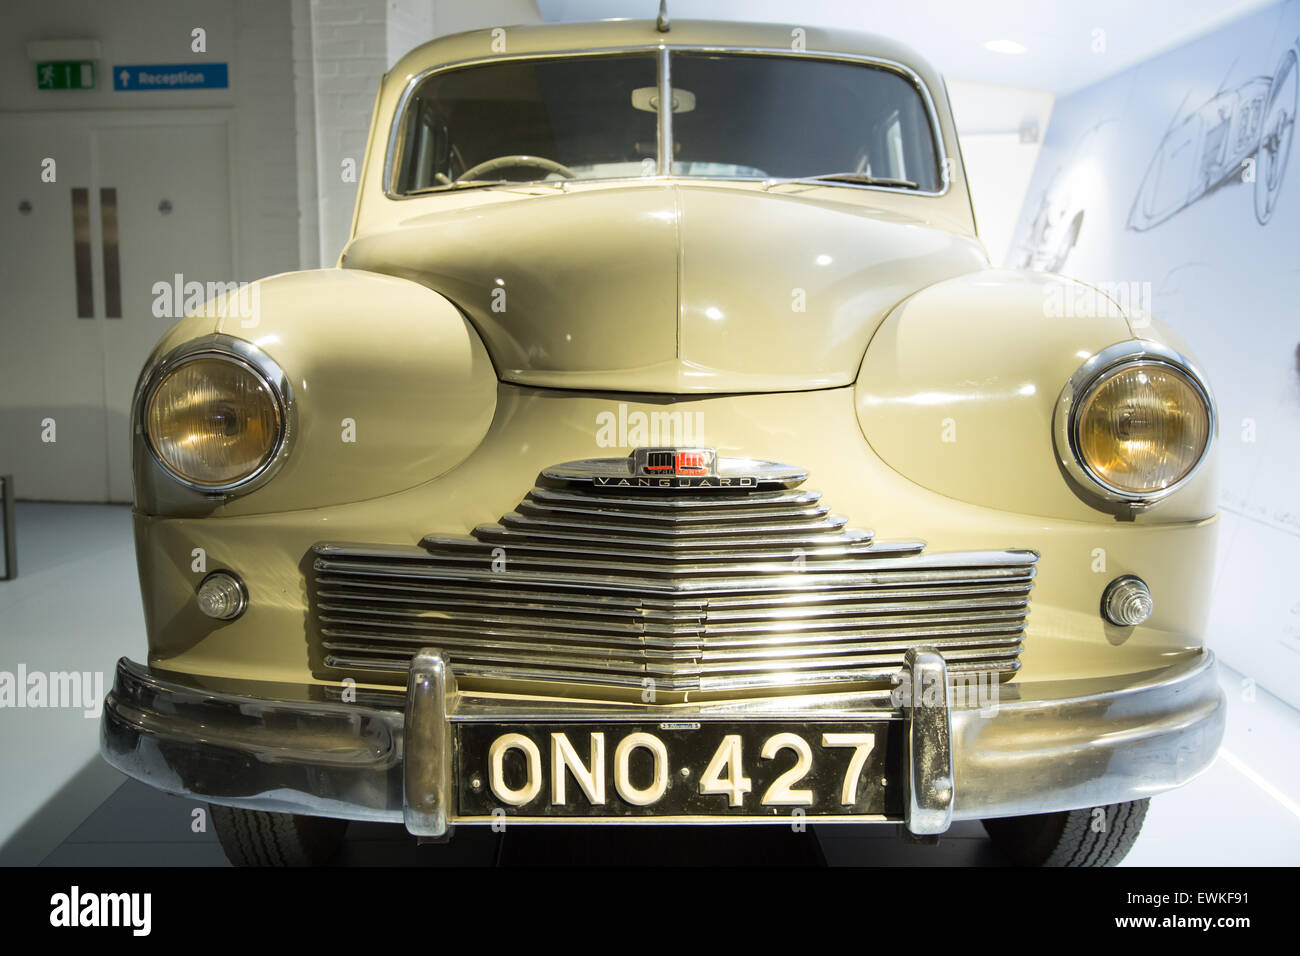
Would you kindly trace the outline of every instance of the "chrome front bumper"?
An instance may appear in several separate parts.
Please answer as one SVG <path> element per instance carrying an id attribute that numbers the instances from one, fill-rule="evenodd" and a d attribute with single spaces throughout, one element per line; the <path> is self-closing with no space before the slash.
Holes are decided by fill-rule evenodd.
<path id="1" fill-rule="evenodd" d="M 126 659 L 119 660 L 113 689 L 105 700 L 100 747 L 106 761 L 128 775 L 165 791 L 236 807 L 363 820 L 402 822 L 415 835 L 438 838 L 457 822 L 483 822 L 457 817 L 452 766 L 452 726 L 461 721 L 564 720 L 606 725 L 635 720 L 832 720 L 904 721 L 904 823 L 915 834 L 941 834 L 953 820 L 1001 817 L 1097 806 L 1144 798 L 1185 783 L 1211 764 L 1223 734 L 1226 706 L 1210 652 L 1161 670 L 1122 678 L 1003 685 L 995 707 L 952 706 L 953 693 L 938 702 L 912 707 L 906 696 L 881 692 L 667 705 L 643 705 L 504 700 L 460 692 L 440 652 L 427 648 L 414 659 L 404 707 L 395 696 L 376 695 L 353 704 L 325 699 L 320 686 L 265 685 L 257 695 L 208 686 L 184 675 L 161 673 Z M 944 661 L 935 651 L 911 651 L 904 672 L 904 689 L 947 685 Z M 882 822 L 885 817 L 818 817 L 816 822 Z M 704 817 L 698 823 L 761 822 L 751 817 Z M 584 822 L 551 816 L 531 822 Z"/>

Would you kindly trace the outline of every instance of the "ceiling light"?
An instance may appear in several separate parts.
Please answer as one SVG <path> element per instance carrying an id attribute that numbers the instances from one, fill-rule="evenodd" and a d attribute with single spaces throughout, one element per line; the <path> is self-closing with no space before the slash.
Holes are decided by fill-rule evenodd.
<path id="1" fill-rule="evenodd" d="M 992 52 L 1003 54 L 1021 54 L 1026 52 L 1026 48 L 1021 44 L 1015 41 L 1006 39 L 989 40 L 983 44 L 986 49 Z"/>

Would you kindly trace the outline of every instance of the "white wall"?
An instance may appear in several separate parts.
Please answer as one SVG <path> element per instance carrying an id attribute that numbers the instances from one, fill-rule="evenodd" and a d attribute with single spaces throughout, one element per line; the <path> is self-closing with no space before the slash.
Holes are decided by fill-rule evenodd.
<path id="1" fill-rule="evenodd" d="M 292 46 L 289 4 L 239 0 L 43 0 L 0 4 L 0 111 L 24 111 L 231 108 L 234 113 L 236 160 L 232 195 L 236 204 L 235 276 L 209 278 L 246 280 L 298 267 L 298 173 L 292 133 L 295 127 L 293 64 L 285 52 Z M 96 88 L 88 91 L 43 91 L 36 88 L 35 67 L 25 51 L 28 40 L 86 38 L 100 40 L 102 55 L 97 65 Z M 230 89 L 114 92 L 110 68 L 115 64 L 170 63 L 228 62 Z M 191 51 L 191 31 L 198 26 L 206 30 L 206 53 Z"/>
<path id="2" fill-rule="evenodd" d="M 1009 249 L 1049 121 L 1054 100 L 1053 94 L 1043 91 L 949 79 L 946 84 L 957 128 L 979 233 L 992 262 L 997 266 L 1003 262 Z"/>
<path id="3" fill-rule="evenodd" d="M 319 177 L 317 158 L 316 77 L 311 11 L 312 0 L 292 0 L 291 12 L 295 110 L 294 139 L 298 186 L 298 249 L 299 267 L 303 269 L 318 268 L 321 264 Z"/>
<path id="4" fill-rule="evenodd" d="M 433 0 L 435 35 L 440 36 L 491 27 L 541 23 L 544 19 L 539 12 L 539 4 L 533 0 L 476 0 L 468 3 L 461 0 Z M 657 4 L 652 3 L 644 4 L 638 14 L 644 18 L 653 18 L 657 12 Z M 597 19 L 619 15 L 614 13 L 602 12 L 593 17 Z"/>
<path id="5" fill-rule="evenodd" d="M 308 16 L 308 22 L 296 22 L 295 30 L 310 38 L 311 95 L 315 126 L 314 155 L 303 149 L 298 162 L 311 169 L 317 186 L 314 207 L 308 215 L 318 223 L 317 247 L 314 265 L 333 266 L 349 236 L 356 195 L 373 106 L 382 76 L 388 66 L 388 4 L 383 0 L 312 0 L 294 6 L 295 17 Z"/>
<path id="6" fill-rule="evenodd" d="M 493 26 L 539 22 L 536 5 L 528 0 L 485 0 L 469 4 L 461 0 L 294 0 L 293 11 L 300 123 L 314 123 L 314 142 L 302 141 L 297 154 L 301 180 L 312 183 L 313 196 L 303 195 L 303 266 L 334 265 L 349 237 L 359 176 L 375 100 L 383 74 L 407 51 L 440 35 Z"/>
<path id="7" fill-rule="evenodd" d="M 1063 96 L 1278 0 L 976 0 L 743 0 L 668 0 L 672 19 L 738 20 L 854 30 L 886 36 L 916 49 L 943 74 L 981 82 L 1043 89 Z M 538 0 L 542 15 L 547 22 L 616 18 L 653 19 L 658 9 L 654 0 Z M 1026 49 L 1021 55 L 1006 55 L 986 49 L 986 40 L 1018 40 Z"/>
<path id="8" fill-rule="evenodd" d="M 1294 705 L 1300 707 L 1300 520 L 1295 498 L 1300 461 L 1300 323 L 1295 304 L 1300 296 L 1300 145 L 1292 139 L 1285 176 L 1278 176 L 1273 215 L 1260 217 L 1257 202 L 1268 181 L 1269 150 L 1260 147 L 1262 130 L 1282 115 L 1294 122 L 1300 67 L 1300 0 L 1288 0 L 1057 101 L 1016 238 L 1016 258 L 1055 244 L 1035 239 L 1034 222 L 1083 222 L 1077 243 L 1059 271 L 1093 283 L 1134 283 L 1152 313 L 1171 325 L 1197 355 L 1216 394 L 1220 417 L 1218 442 L 1220 484 L 1219 561 L 1209 628 L 1210 644 L 1230 665 Z M 1269 104 L 1289 104 L 1285 113 L 1269 112 Z"/>
<path id="9" fill-rule="evenodd" d="M 239 279 L 250 279 L 298 268 L 298 171 L 293 132 L 296 119 L 295 83 L 291 56 L 292 34 L 289 4 L 280 1 L 268 3 L 263 0 L 238 0 L 232 5 L 235 28 L 231 82 L 234 92 L 237 169 L 236 195 L 241 207 L 235 259 Z M 215 55 L 210 43 L 209 56 Z"/>

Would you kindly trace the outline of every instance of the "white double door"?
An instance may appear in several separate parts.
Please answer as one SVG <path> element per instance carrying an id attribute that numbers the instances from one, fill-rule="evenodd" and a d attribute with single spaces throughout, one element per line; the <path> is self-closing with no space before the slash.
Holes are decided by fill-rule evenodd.
<path id="1" fill-rule="evenodd" d="M 155 284 L 175 281 L 228 282 L 234 277 L 230 119 L 227 111 L 0 113 L 0 474 L 13 474 L 16 495 L 24 499 L 123 503 L 132 499 L 130 407 L 136 380 L 149 351 L 176 318 L 155 316 Z"/>

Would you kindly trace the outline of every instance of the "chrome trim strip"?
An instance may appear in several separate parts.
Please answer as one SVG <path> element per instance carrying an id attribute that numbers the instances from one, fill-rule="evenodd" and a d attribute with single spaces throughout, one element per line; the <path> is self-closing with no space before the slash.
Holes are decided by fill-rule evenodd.
<path id="1" fill-rule="evenodd" d="M 1067 381 L 1057 401 L 1053 417 L 1053 436 L 1058 462 L 1076 491 L 1087 502 L 1100 510 L 1129 514 L 1152 507 L 1186 485 L 1199 470 L 1207 458 L 1218 432 L 1217 408 L 1206 377 L 1194 363 L 1180 352 L 1154 341 L 1135 339 L 1109 346 L 1089 358 Z M 1207 441 L 1199 459 L 1184 477 L 1164 489 L 1144 495 L 1127 492 L 1107 484 L 1085 463 L 1078 449 L 1075 431 L 1077 408 L 1103 376 L 1127 366 L 1141 363 L 1162 363 L 1185 375 L 1205 400 L 1209 421 Z"/>
<path id="2" fill-rule="evenodd" d="M 621 510 L 610 508 L 607 512 L 611 517 L 626 521 L 642 522 L 637 527 L 649 530 L 655 528 L 670 529 L 685 525 L 709 529 L 726 528 L 725 520 L 741 516 L 753 516 L 755 520 L 770 520 L 775 518 L 802 519 L 805 525 L 814 526 L 828 520 L 841 520 L 840 516 L 833 515 L 828 508 L 819 504 L 803 506 L 775 506 L 770 508 L 741 510 L 716 508 L 712 510 L 680 510 L 675 513 L 666 509 Z M 551 503 L 540 501 L 531 494 L 517 506 L 516 512 L 534 522 L 547 521 L 558 525 L 567 523 L 589 525 L 580 519 L 591 517 L 591 510 L 573 505 Z"/>
<path id="3" fill-rule="evenodd" d="M 567 515 L 527 514 L 516 511 L 503 516 L 499 523 L 507 528 L 537 533 L 547 530 L 549 540 L 558 534 L 584 536 L 595 533 L 604 541 L 633 541 L 652 545 L 661 539 L 677 546 L 690 543 L 687 539 L 708 540 L 712 543 L 732 543 L 741 544 L 763 542 L 785 543 L 797 538 L 820 541 L 830 537 L 857 541 L 862 537 L 845 533 L 848 519 L 841 515 L 828 513 L 810 518 L 798 514 L 785 516 L 785 521 L 771 521 L 771 513 L 750 516 L 742 528 L 732 522 L 712 520 L 694 522 L 685 527 L 677 527 L 675 521 L 662 525 L 638 523 L 644 519 L 621 520 L 612 516 L 604 522 L 605 513 L 594 516 L 589 511 L 585 520 Z"/>
<path id="4" fill-rule="evenodd" d="M 917 625 L 890 631 L 879 637 L 853 629 L 843 633 L 812 632 L 794 636 L 788 643 L 777 640 L 733 640 L 716 643 L 703 628 L 658 629 L 641 637 L 635 629 L 588 635 L 487 623 L 463 628 L 451 624 L 428 628 L 407 628 L 360 618 L 331 618 L 325 628 L 326 648 L 371 652 L 409 663 L 412 648 L 438 640 L 456 657 L 458 669 L 479 666 L 492 661 L 562 669 L 557 678 L 574 671 L 700 675 L 716 671 L 773 670 L 841 664 L 847 667 L 868 660 L 900 659 L 904 650 L 943 641 L 943 652 L 953 659 L 1018 655 L 1023 629 L 1020 616 L 1003 616 L 986 622 L 949 628 Z M 387 647 L 339 643 L 351 640 L 365 641 L 382 637 Z M 366 626 L 390 626 L 396 633 L 367 631 Z M 611 656 L 621 648 L 632 652 L 625 657 Z M 768 637 L 781 637 L 775 630 Z M 974 649 L 963 655 L 962 648 Z"/>
<path id="5" fill-rule="evenodd" d="M 749 620 L 757 616 L 776 620 L 787 616 L 804 618 L 839 617 L 850 614 L 864 616 L 875 610 L 888 615 L 916 609 L 916 603 L 906 599 L 927 598 L 927 607 L 940 611 L 950 608 L 970 615 L 982 609 L 1024 608 L 1028 602 L 1028 581 L 1018 584 L 947 588 L 936 594 L 935 589 L 857 589 L 852 591 L 778 594 L 673 601 L 661 598 L 615 595 L 591 595 L 576 591 L 545 594 L 553 617 L 569 614 L 618 616 L 634 609 L 645 622 L 693 620 L 707 609 L 710 618 L 718 621 Z M 454 593 L 419 597 L 401 584 L 364 582 L 318 575 L 318 595 L 321 611 L 346 610 L 348 605 L 335 605 L 332 601 L 349 599 L 348 590 L 364 590 L 369 606 L 391 604 L 439 606 L 454 620 L 455 612 L 446 612 L 446 608 L 482 609 L 484 599 L 493 598 L 521 603 L 535 602 L 540 592 L 509 588 L 456 587 Z M 373 593 L 390 590 L 391 595 Z"/>
<path id="6" fill-rule="evenodd" d="M 906 692 L 903 710 L 906 721 L 905 793 L 904 802 L 905 825 L 910 832 L 919 835 L 941 834 L 949 828 L 952 818 L 955 792 L 952 754 L 948 675 L 944 657 L 929 648 L 912 648 L 907 651 L 904 669 Z"/>
<path id="7" fill-rule="evenodd" d="M 875 544 L 867 532 L 830 536 L 823 543 L 816 539 L 719 542 L 710 542 L 729 546 L 708 548 L 700 547 L 678 550 L 640 546 L 640 542 L 608 539 L 603 547 L 596 547 L 597 539 L 555 535 L 552 542 L 540 545 L 524 534 L 512 534 L 505 529 L 475 529 L 483 542 L 507 545 L 516 552 L 515 564 L 525 567 L 542 567 L 554 564 L 534 555 L 565 556 L 568 566 L 575 569 L 616 570 L 625 574 L 645 573 L 654 574 L 669 571 L 663 563 L 672 563 L 672 573 L 691 574 L 718 574 L 718 563 L 765 560 L 767 566 L 746 568 L 770 574 L 789 569 L 792 562 L 802 558 L 817 558 L 821 562 L 833 557 L 850 560 L 859 555 L 915 552 L 919 549 L 916 542 Z M 441 544 L 448 549 L 447 555 L 433 555 L 432 561 L 463 560 L 465 555 L 451 552 L 465 549 L 462 542 L 437 540 L 431 537 L 424 540 L 428 545 Z M 779 561 L 787 563 L 783 569 L 774 565 Z M 854 570 L 853 566 L 846 563 L 842 570 Z"/>
<path id="8" fill-rule="evenodd" d="M 561 571 L 554 562 L 531 561 L 515 556 L 510 563 L 534 569 L 526 572 L 511 570 L 510 583 L 565 588 L 645 591 L 653 595 L 707 595 L 751 591 L 767 593 L 782 592 L 828 591 L 837 593 L 864 587 L 895 587 L 923 584 L 969 584 L 1034 578 L 1036 553 L 1027 551 L 914 554 L 879 559 L 861 558 L 843 561 L 818 561 L 816 575 L 791 570 L 789 563 L 782 561 L 745 566 L 745 575 L 718 577 L 718 565 L 694 564 L 664 568 L 660 563 L 565 561 Z M 501 574 L 489 568 L 490 551 L 477 553 L 488 556 L 481 567 L 439 567 L 440 555 L 427 554 L 428 566 L 411 562 L 421 557 L 397 546 L 390 555 L 375 547 L 323 544 L 316 546 L 316 571 L 345 572 L 436 581 L 502 582 Z M 393 565 L 376 565 L 347 559 L 360 556 L 397 559 Z M 427 537 L 430 547 L 441 547 L 447 539 Z M 671 574 L 672 578 L 641 576 L 646 573 Z M 864 554 L 886 549 L 874 544 Z M 587 569 L 605 572 L 594 575 L 579 573 Z M 673 579 L 683 575 L 699 575 L 694 579 Z M 886 570 L 888 574 L 862 574 Z M 907 551 L 919 551 L 919 544 Z"/>
<path id="9" fill-rule="evenodd" d="M 940 186 L 935 192 L 864 184 L 832 183 L 821 184 L 831 188 L 849 188 L 891 192 L 905 195 L 934 197 L 946 195 L 951 187 L 949 154 L 935 101 L 928 87 L 917 72 L 905 64 L 875 56 L 823 51 L 794 51 L 789 48 L 703 45 L 676 45 L 662 42 L 590 49 L 540 51 L 531 53 L 473 57 L 432 66 L 412 76 L 402 90 L 391 119 L 386 142 L 382 184 L 385 197 L 398 202 L 441 194 L 435 191 L 412 194 L 397 193 L 395 186 L 395 174 L 400 165 L 400 137 L 411 97 L 424 79 L 437 73 L 490 63 L 661 51 L 659 57 L 678 52 L 784 56 L 788 58 L 830 60 L 877 67 L 895 72 L 911 83 L 921 97 L 930 124 Z M 664 145 L 661 132 L 658 176 L 627 179 L 574 179 L 567 183 L 640 182 L 670 178 L 663 163 Z M 665 77 L 659 76 L 661 102 L 669 105 L 667 147 L 671 148 L 671 99 L 664 99 L 662 85 Z M 727 181 L 766 182 L 767 177 L 722 179 Z M 678 177 L 690 181 L 709 181 L 709 177 Z M 528 183 L 507 184 L 517 187 Z"/>
<path id="10" fill-rule="evenodd" d="M 495 665 L 462 672 L 465 676 L 535 685 L 540 694 L 558 683 L 575 687 L 612 688 L 640 692 L 646 690 L 645 675 L 631 675 L 614 672 L 565 674 L 562 681 L 554 672 L 535 667 Z M 903 662 L 900 656 L 887 664 L 826 672 L 794 672 L 783 675 L 781 687 L 793 692 L 810 693 L 845 687 L 886 684 L 897 674 Z M 656 676 L 654 686 L 658 692 L 746 695 L 773 690 L 773 682 L 768 675 L 761 673 L 721 678 L 706 676 L 679 678 Z M 405 676 L 405 658 L 400 665 L 365 659 L 340 657 L 332 659 L 340 666 L 362 673 Z M 954 662 L 948 669 L 950 673 L 997 674 L 1000 680 L 1013 674 L 1020 668 L 1017 661 L 993 667 L 983 660 L 975 662 Z"/>
<path id="11" fill-rule="evenodd" d="M 75 287 L 78 319 L 94 319 L 94 312 L 92 276 L 91 267 L 90 237 L 89 189 L 82 187 L 75 187 L 70 190 L 73 224 Z"/>
<path id="12" fill-rule="evenodd" d="M 100 189 L 102 252 L 105 288 L 106 319 L 118 319 L 122 318 L 120 265 L 117 205 L 116 188 L 106 187 Z"/>
<path id="13" fill-rule="evenodd" d="M 585 504 L 608 506 L 616 510 L 653 512 L 660 511 L 677 520 L 682 520 L 675 512 L 698 510 L 723 509 L 734 512 L 743 507 L 734 500 L 718 497 L 695 497 L 676 495 L 660 497 L 577 493 L 538 486 L 530 491 L 527 499 L 550 503 Z M 762 505 L 815 505 L 822 498 L 818 491 L 789 491 L 751 492 L 744 498 L 743 509 L 747 511 Z"/>
<path id="14" fill-rule="evenodd" d="M 855 529 L 839 532 L 832 526 L 808 529 L 808 533 L 772 534 L 764 533 L 768 528 L 759 527 L 751 534 L 737 534 L 735 528 L 712 532 L 707 529 L 692 528 L 682 532 L 649 534 L 621 533 L 621 529 L 611 528 L 610 534 L 602 534 L 599 528 L 591 527 L 584 532 L 569 533 L 567 526 L 543 525 L 548 544 L 581 543 L 600 546 L 598 551 L 621 545 L 647 550 L 700 549 L 726 559 L 735 557 L 735 548 L 752 547 L 815 547 L 829 545 L 867 544 L 871 539 L 868 532 L 859 532 Z M 535 540 L 536 535 L 518 515 L 505 515 L 500 527 L 484 526 L 474 529 L 479 541 L 527 544 Z"/>
<path id="15" fill-rule="evenodd" d="M 542 472 L 543 477 L 560 484 L 594 488 L 598 493 L 622 494 L 642 490 L 676 489 L 676 494 L 707 494 L 718 495 L 744 491 L 746 503 L 750 494 L 757 491 L 778 491 L 791 489 L 807 479 L 808 471 L 779 463 L 760 459 L 735 457 L 715 457 L 709 474 L 696 476 L 638 474 L 637 468 L 642 461 L 645 449 L 636 449 L 631 455 L 621 458 L 597 458 L 572 461 L 547 467 Z M 710 481 L 710 485 L 691 485 L 695 481 Z M 744 479 L 753 482 L 747 486 L 740 484 Z M 626 485 L 609 483 L 627 481 Z"/>
<path id="16" fill-rule="evenodd" d="M 349 596 L 344 592 L 320 589 L 318 607 L 321 622 L 346 625 L 350 621 L 396 628 L 424 624 L 471 633 L 484 633 L 484 625 L 522 626 L 528 633 L 587 631 L 606 634 L 635 633 L 639 641 L 652 642 L 657 635 L 676 635 L 698 630 L 707 618 L 711 633 L 720 636 L 710 647 L 779 642 L 757 637 L 722 639 L 722 635 L 782 634 L 792 642 L 810 639 L 802 633 L 842 628 L 937 623 L 969 624 L 980 620 L 1022 619 L 1028 603 L 1028 584 L 1010 598 L 936 599 L 920 605 L 914 602 L 870 603 L 807 608 L 801 604 L 775 608 L 754 604 L 729 612 L 714 608 L 712 602 L 686 602 L 661 609 L 637 606 L 611 608 L 598 604 L 566 606 L 561 602 L 547 608 L 545 618 L 530 613 L 544 594 L 513 591 L 496 592 L 489 595 L 512 602 L 502 611 L 483 612 L 483 598 L 476 602 L 459 590 L 447 598 L 401 594 L 392 597 L 364 594 L 364 611 L 346 602 Z M 355 618 L 347 615 L 372 612 L 378 619 Z M 426 608 L 437 608 L 436 617 L 425 619 Z M 417 606 L 412 609 L 381 606 L 387 603 Z M 610 616 L 614 621 L 588 620 L 591 616 Z"/>
<path id="17" fill-rule="evenodd" d="M 156 358 L 142 373 L 134 396 L 132 417 L 136 434 L 149 453 L 151 461 L 167 479 L 205 498 L 222 500 L 252 491 L 269 481 L 282 466 L 290 453 L 297 434 L 297 404 L 291 380 L 278 364 L 252 342 L 222 333 L 214 333 L 193 339 Z M 264 460 L 252 473 L 237 481 L 219 485 L 199 485 L 178 476 L 165 465 L 150 441 L 146 419 L 148 400 L 163 377 L 179 365 L 199 357 L 217 358 L 241 366 L 259 377 L 267 386 L 279 405 L 281 421 L 280 434 Z"/>
<path id="18" fill-rule="evenodd" d="M 658 56 L 658 84 L 660 108 L 657 112 L 658 132 L 657 174 L 661 177 L 670 176 L 672 172 L 673 140 L 670 52 L 666 46 L 660 46 Z"/>

